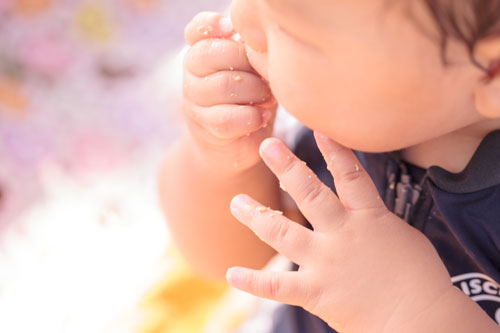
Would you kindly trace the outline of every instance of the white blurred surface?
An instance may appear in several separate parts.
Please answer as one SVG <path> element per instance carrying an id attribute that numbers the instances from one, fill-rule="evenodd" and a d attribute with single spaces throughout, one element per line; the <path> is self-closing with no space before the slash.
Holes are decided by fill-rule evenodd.
<path id="1" fill-rule="evenodd" d="M 168 270 L 168 261 L 164 256 L 168 242 L 168 233 L 157 202 L 156 194 L 155 172 L 146 168 L 125 168 L 103 178 L 98 176 L 78 182 L 65 176 L 54 166 L 46 166 L 42 172 L 47 195 L 44 200 L 33 206 L 20 217 L 18 228 L 11 229 L 6 236 L 0 255 L 0 332 L 111 332 L 121 326 L 120 332 L 132 332 L 139 318 L 133 318 L 138 301 L 147 289 Z"/>

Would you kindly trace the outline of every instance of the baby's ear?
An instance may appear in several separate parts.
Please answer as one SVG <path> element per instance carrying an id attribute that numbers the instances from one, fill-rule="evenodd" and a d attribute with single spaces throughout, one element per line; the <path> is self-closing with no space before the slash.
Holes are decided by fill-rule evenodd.
<path id="1" fill-rule="evenodd" d="M 478 113 L 487 118 L 500 118 L 500 78 L 496 78 L 491 81 L 487 83 L 480 83 L 474 92 L 474 96 L 475 106 Z"/>
<path id="2" fill-rule="evenodd" d="M 490 38 L 478 44 L 476 49 L 475 56 L 480 63 L 488 64 L 485 66 L 491 70 L 490 76 L 485 75 L 486 79 L 482 80 L 478 80 L 474 93 L 474 100 L 476 109 L 478 113 L 487 118 L 500 118 L 500 38 Z"/>

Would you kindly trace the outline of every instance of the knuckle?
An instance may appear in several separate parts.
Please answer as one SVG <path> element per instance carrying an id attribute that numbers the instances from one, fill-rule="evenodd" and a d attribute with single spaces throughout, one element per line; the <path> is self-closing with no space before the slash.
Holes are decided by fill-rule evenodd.
<path id="1" fill-rule="evenodd" d="M 288 159 L 288 157 L 284 162 L 284 167 L 283 165 L 281 173 L 285 175 L 287 174 L 291 174 L 294 170 L 296 167 L 300 167 L 301 166 L 297 163 L 302 163 L 293 158 Z"/>
<path id="2" fill-rule="evenodd" d="M 184 61 L 183 63 L 185 68 L 189 70 L 193 65 L 193 64 L 198 62 L 202 59 L 201 54 L 202 44 L 203 43 L 199 42 L 189 48 L 184 56 Z"/>
<path id="3" fill-rule="evenodd" d="M 312 183 L 307 183 L 301 192 L 301 196 L 300 200 L 302 204 L 309 204 L 313 203 L 317 201 L 322 197 L 323 193 L 323 191 L 321 187 L 316 184 Z"/>
<path id="4" fill-rule="evenodd" d="M 199 13 L 195 15 L 192 19 L 187 25 L 184 30 L 184 35 L 185 39 L 189 44 L 194 43 L 197 39 L 196 35 L 200 35 L 198 30 L 200 26 L 204 25 L 208 25 L 215 24 L 218 19 L 221 15 L 215 12 L 205 11 Z"/>
<path id="5" fill-rule="evenodd" d="M 190 69 L 185 68 L 183 72 L 182 83 L 182 87 L 184 94 L 188 93 L 192 90 L 198 88 L 198 83 L 194 80 L 193 79 L 193 74 L 188 70 Z"/>
<path id="6" fill-rule="evenodd" d="M 358 180 L 363 177 L 363 173 L 357 170 L 350 170 L 352 171 L 347 171 L 343 172 L 340 176 L 343 181 L 349 183 L 354 182 Z"/>
<path id="7" fill-rule="evenodd" d="M 190 50 L 192 54 L 192 58 L 201 61 L 205 60 L 205 58 L 211 55 L 214 48 L 213 46 L 213 42 L 212 42 L 208 39 L 203 39 L 198 42 L 192 46 Z"/>
<path id="8" fill-rule="evenodd" d="M 268 285 L 267 288 L 267 294 L 273 299 L 278 299 L 281 293 L 281 282 L 276 274 L 272 274 L 269 279 Z"/>
<path id="9" fill-rule="evenodd" d="M 273 226 L 270 228 L 269 235 L 270 240 L 274 243 L 279 243 L 286 239 L 290 231 L 290 226 L 289 224 L 282 221 L 272 224 Z"/>
<path id="10" fill-rule="evenodd" d="M 263 291 L 261 286 L 257 278 L 257 274 L 254 272 L 252 272 L 248 277 L 248 285 L 250 290 L 261 293 Z"/>
<path id="11" fill-rule="evenodd" d="M 184 56 L 183 61 L 183 65 L 186 70 L 195 75 L 200 76 L 205 75 L 199 72 L 203 72 L 202 67 L 207 73 L 210 68 L 210 64 L 213 60 L 214 57 L 218 56 L 218 54 L 214 54 L 214 50 L 211 44 L 208 43 L 208 40 L 201 40 L 190 47 Z"/>

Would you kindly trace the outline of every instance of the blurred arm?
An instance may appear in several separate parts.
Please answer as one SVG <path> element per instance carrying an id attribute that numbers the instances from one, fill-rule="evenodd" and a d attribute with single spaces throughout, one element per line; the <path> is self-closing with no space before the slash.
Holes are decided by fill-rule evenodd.
<path id="1" fill-rule="evenodd" d="M 233 175 L 211 169 L 199 155 L 190 138 L 186 136 L 172 148 L 165 163 L 162 168 L 159 181 L 160 199 L 173 240 L 194 269 L 205 276 L 215 278 L 224 278 L 227 269 L 235 265 L 261 269 L 277 252 L 256 237 L 252 231 L 241 224 L 231 215 L 229 207 L 231 199 L 237 194 L 246 193 L 263 203 L 275 209 L 280 209 L 279 186 L 276 178 L 262 162 L 244 172 Z"/>

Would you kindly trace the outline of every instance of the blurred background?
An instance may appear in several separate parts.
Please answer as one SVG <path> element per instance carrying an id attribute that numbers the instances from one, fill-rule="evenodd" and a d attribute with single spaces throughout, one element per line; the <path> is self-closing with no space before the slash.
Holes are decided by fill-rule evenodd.
<path id="1" fill-rule="evenodd" d="M 196 13 L 203 10 L 226 11 L 229 0 L 0 0 L 0 332 L 233 332 L 238 331 L 265 332 L 268 318 L 255 314 L 270 310 L 273 302 L 258 302 L 220 282 L 206 281 L 192 273 L 172 246 L 157 200 L 156 177 L 165 151 L 180 132 L 180 122 L 176 113 L 181 89 L 181 70 L 184 26 Z"/>

